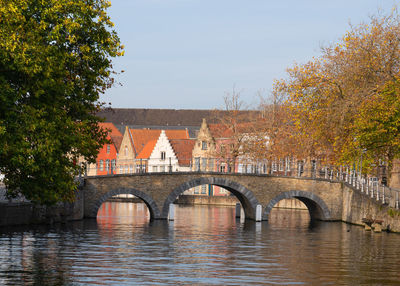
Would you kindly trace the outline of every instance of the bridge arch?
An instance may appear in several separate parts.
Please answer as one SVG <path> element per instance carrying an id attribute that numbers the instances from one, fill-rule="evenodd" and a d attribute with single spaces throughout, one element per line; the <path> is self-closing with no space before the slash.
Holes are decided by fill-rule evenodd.
<path id="1" fill-rule="evenodd" d="M 142 199 L 148 208 L 150 213 L 150 220 L 153 220 L 160 217 L 160 212 L 158 207 L 154 200 L 148 195 L 145 193 L 141 191 L 137 190 L 133 188 L 116 188 L 106 193 L 97 200 L 92 209 L 91 213 L 92 217 L 97 217 L 98 210 L 99 210 L 102 204 L 110 198 L 116 195 L 125 194 L 130 194 Z"/>
<path id="2" fill-rule="evenodd" d="M 283 199 L 295 198 L 299 200 L 305 204 L 309 211 L 311 219 L 324 220 L 331 220 L 331 213 L 328 207 L 324 201 L 318 196 L 311 192 L 292 190 L 293 191 L 288 191 L 280 193 L 279 195 L 272 199 L 266 207 L 263 215 L 263 219 L 269 220 L 268 219 L 270 212 L 276 203 Z"/>
<path id="3" fill-rule="evenodd" d="M 173 203 L 180 194 L 189 189 L 197 186 L 202 185 L 208 184 L 218 186 L 223 188 L 229 191 L 238 198 L 241 203 L 245 213 L 246 218 L 255 219 L 255 214 L 256 208 L 259 203 L 253 192 L 248 189 L 240 184 L 225 178 L 217 177 L 201 177 L 189 181 L 179 186 L 172 191 L 166 199 L 163 206 L 162 213 L 161 217 L 167 217 L 169 210 L 169 205 Z"/>

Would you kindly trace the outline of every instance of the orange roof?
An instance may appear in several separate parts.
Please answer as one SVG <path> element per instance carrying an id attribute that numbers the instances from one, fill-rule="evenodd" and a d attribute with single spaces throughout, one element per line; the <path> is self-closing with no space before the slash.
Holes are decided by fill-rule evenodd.
<path id="1" fill-rule="evenodd" d="M 130 129 L 130 132 L 132 136 L 133 142 L 134 147 L 137 155 L 141 153 L 143 149 L 148 142 L 153 140 L 157 140 L 160 135 L 161 131 L 162 130 L 156 129 Z M 169 139 L 189 139 L 189 135 L 188 130 L 165 130 L 166 134 Z"/>
<path id="2" fill-rule="evenodd" d="M 117 129 L 113 123 L 107 122 L 101 122 L 97 124 L 104 130 L 108 130 L 108 134 L 111 136 L 122 136 L 121 132 Z"/>
<path id="3" fill-rule="evenodd" d="M 191 139 L 172 139 L 170 140 L 169 140 L 172 147 L 178 159 L 178 162 L 180 166 L 190 166 L 191 159 L 192 157 L 192 152 L 195 142 L 195 140 Z"/>
<path id="4" fill-rule="evenodd" d="M 111 139 L 116 148 L 117 152 L 119 152 L 121 145 L 123 137 L 121 136 L 111 136 Z"/>
<path id="5" fill-rule="evenodd" d="M 100 128 L 108 131 L 108 138 L 111 139 L 112 142 L 115 146 L 118 153 L 121 145 L 123 136 L 122 136 L 121 132 L 117 129 L 113 123 L 107 122 L 102 122 L 98 123 Z"/>
<path id="6" fill-rule="evenodd" d="M 150 156 L 157 142 L 157 140 L 152 140 L 148 142 L 147 143 L 141 151 L 136 158 L 139 159 L 149 159 Z"/>

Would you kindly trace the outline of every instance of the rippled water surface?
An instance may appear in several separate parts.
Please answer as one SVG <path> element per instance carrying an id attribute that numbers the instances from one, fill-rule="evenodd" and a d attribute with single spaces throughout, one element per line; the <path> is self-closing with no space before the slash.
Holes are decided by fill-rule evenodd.
<path id="1" fill-rule="evenodd" d="M 400 235 L 396 234 L 366 232 L 360 227 L 337 223 L 311 223 L 307 211 L 273 209 L 269 222 L 256 223 L 251 221 L 242 222 L 234 217 L 234 207 L 181 206 L 176 209 L 176 219 L 172 222 L 161 221 L 149 222 L 148 210 L 144 204 L 123 203 L 105 203 L 100 210 L 97 220 L 89 220 L 59 225 L 0 229 L 0 284 L 7 285 L 235 285 L 400 285 Z"/>

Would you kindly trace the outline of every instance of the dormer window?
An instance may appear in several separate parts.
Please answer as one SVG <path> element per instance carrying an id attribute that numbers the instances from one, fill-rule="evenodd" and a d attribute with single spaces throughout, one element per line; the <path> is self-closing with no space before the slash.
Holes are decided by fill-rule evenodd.
<path id="1" fill-rule="evenodd" d="M 206 141 L 202 141 L 202 150 L 207 150 L 208 149 L 208 145 Z"/>

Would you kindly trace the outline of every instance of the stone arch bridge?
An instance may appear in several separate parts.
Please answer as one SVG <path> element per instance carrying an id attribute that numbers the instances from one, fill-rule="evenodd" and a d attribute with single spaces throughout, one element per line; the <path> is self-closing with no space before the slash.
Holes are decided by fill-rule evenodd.
<path id="1" fill-rule="evenodd" d="M 111 197 L 120 194 L 132 194 L 142 199 L 149 209 L 151 219 L 168 219 L 169 205 L 175 201 L 177 197 L 185 191 L 193 187 L 205 184 L 215 185 L 225 188 L 238 198 L 244 210 L 246 218 L 255 220 L 257 206 L 261 204 L 262 212 L 262 220 L 268 220 L 268 216 L 273 206 L 282 199 L 289 198 L 296 198 L 303 202 L 309 209 L 311 218 L 330 221 L 342 220 L 343 206 L 343 184 L 322 179 L 279 177 L 268 175 L 244 174 L 214 173 L 187 172 L 183 173 L 153 173 L 87 177 L 82 188 L 84 197 L 84 217 L 96 217 L 101 204 Z"/>

